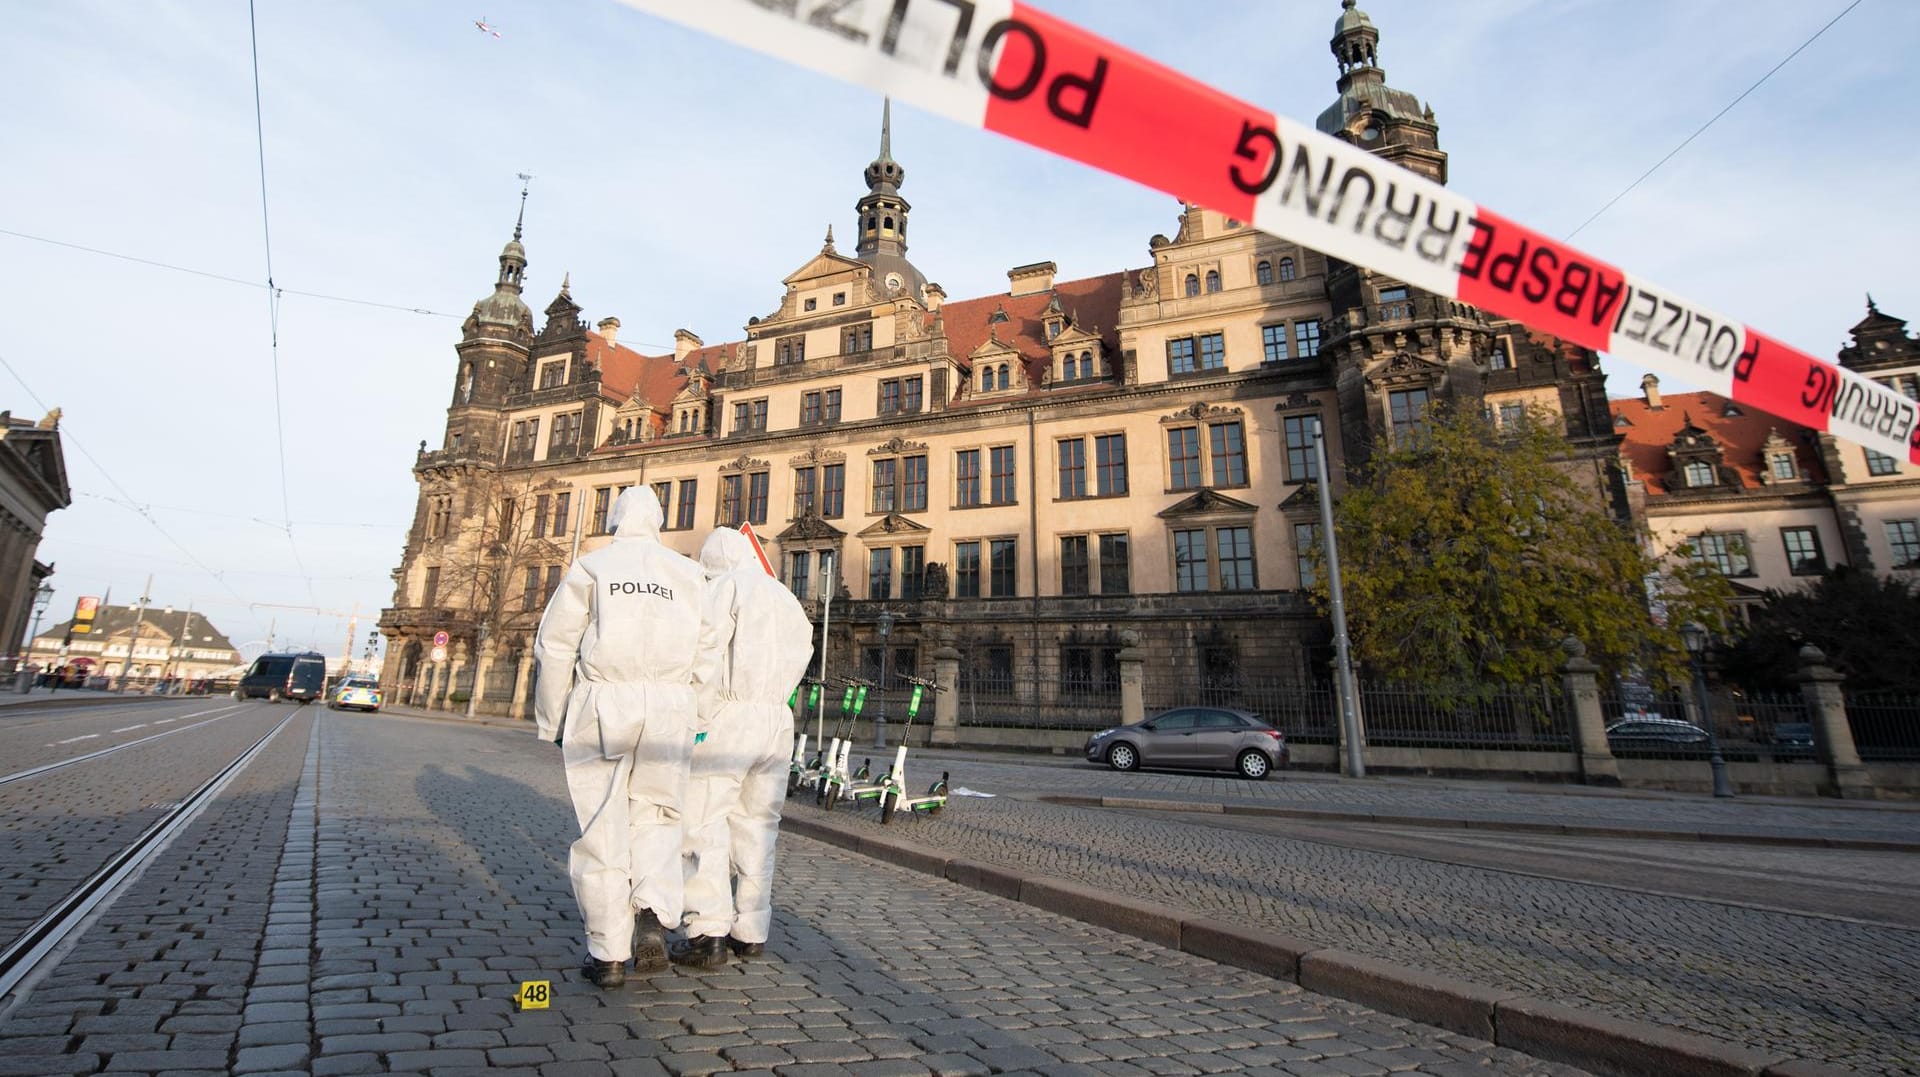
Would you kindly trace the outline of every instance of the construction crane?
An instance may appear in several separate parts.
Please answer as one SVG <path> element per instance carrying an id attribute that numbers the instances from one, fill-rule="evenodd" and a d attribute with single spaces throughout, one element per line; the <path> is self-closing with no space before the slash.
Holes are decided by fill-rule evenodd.
<path id="1" fill-rule="evenodd" d="M 272 603 L 250 603 L 249 609 L 268 608 L 298 610 L 312 612 L 320 615 L 348 619 L 348 627 L 343 655 L 343 670 L 352 670 L 353 650 L 357 634 L 358 619 L 360 615 L 360 604 L 356 602 L 351 612 L 334 610 L 308 605 L 276 604 Z"/>

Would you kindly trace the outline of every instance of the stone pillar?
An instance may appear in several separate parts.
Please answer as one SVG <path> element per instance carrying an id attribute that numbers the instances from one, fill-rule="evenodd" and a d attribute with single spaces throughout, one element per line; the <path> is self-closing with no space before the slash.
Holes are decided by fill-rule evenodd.
<path id="1" fill-rule="evenodd" d="M 472 689 L 464 713 L 469 717 L 474 717 L 478 712 L 479 705 L 484 697 L 487 679 L 493 659 L 493 641 L 489 638 L 484 638 L 479 644 Z"/>
<path id="2" fill-rule="evenodd" d="M 1600 704 L 1597 677 L 1599 667 L 1587 658 L 1585 644 L 1570 635 L 1561 644 L 1569 657 L 1561 667 L 1564 696 L 1570 714 L 1582 782 L 1586 784 L 1616 786 L 1621 784 L 1618 766 L 1605 735 L 1604 715 Z"/>
<path id="3" fill-rule="evenodd" d="M 1815 646 L 1807 643 L 1799 652 L 1800 670 L 1796 677 L 1801 686 L 1802 697 L 1812 723 L 1819 758 L 1828 768 L 1829 781 L 1822 793 L 1846 799 L 1873 799 L 1876 793 L 1871 778 L 1859 757 L 1846 711 L 1842 689 L 1843 675 L 1826 665 L 1826 656 Z"/>
<path id="4" fill-rule="evenodd" d="M 429 662 L 428 690 L 425 699 L 421 706 L 425 709 L 434 709 L 442 693 L 445 677 L 446 661 Z"/>
<path id="5" fill-rule="evenodd" d="M 934 676 L 937 685 L 934 701 L 934 716 L 929 742 L 930 746 L 952 746 L 958 743 L 958 721 L 960 705 L 957 683 L 961 655 L 949 638 L 943 638 L 933 654 Z"/>
<path id="6" fill-rule="evenodd" d="M 468 664 L 469 657 L 464 644 L 456 644 L 453 650 L 446 680 L 445 690 L 440 701 L 440 709 L 452 712 L 456 706 L 451 698 L 458 685 L 461 674 Z"/>
<path id="7" fill-rule="evenodd" d="M 523 720 L 529 717 L 528 694 L 534 658 L 530 647 L 523 652 L 518 665 L 514 690 L 509 714 L 512 718 Z"/>
<path id="8" fill-rule="evenodd" d="M 1134 724 L 1144 720 L 1144 652 L 1140 649 L 1138 635 L 1130 632 L 1123 636 L 1124 647 L 1118 652 L 1121 707 L 1121 724 Z"/>

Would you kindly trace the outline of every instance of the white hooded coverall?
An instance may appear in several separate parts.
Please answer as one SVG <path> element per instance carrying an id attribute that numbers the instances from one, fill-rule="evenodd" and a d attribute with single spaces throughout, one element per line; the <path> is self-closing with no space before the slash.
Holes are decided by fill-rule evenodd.
<path id="1" fill-rule="evenodd" d="M 569 873 L 587 930 L 589 951 L 597 961 L 623 961 L 631 957 L 635 911 L 651 908 L 666 928 L 676 927 L 682 912 L 681 817 L 696 710 L 692 678 L 697 651 L 705 639 L 700 613 L 704 581 L 699 565 L 658 542 L 663 512 L 651 489 L 641 484 L 622 492 L 608 516 L 613 542 L 576 559 L 546 608 L 534 643 L 539 667 L 534 711 L 541 738 L 560 739 L 568 786 L 582 835 L 570 849 Z"/>
<path id="2" fill-rule="evenodd" d="M 686 908 L 687 937 L 729 936 L 743 943 L 766 943 L 772 918 L 771 888 L 777 835 L 784 800 L 795 725 L 788 700 L 813 655 L 812 626 L 799 603 L 784 585 L 768 575 L 747 538 L 738 531 L 722 527 L 706 539 L 700 561 L 708 577 L 704 622 L 714 631 L 715 650 L 703 650 L 695 681 L 706 739 L 694 749 L 688 794 Z"/>

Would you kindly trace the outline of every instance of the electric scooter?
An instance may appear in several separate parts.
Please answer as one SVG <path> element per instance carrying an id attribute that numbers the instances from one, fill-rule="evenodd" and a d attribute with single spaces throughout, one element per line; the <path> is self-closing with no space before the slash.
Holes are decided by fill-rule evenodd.
<path id="1" fill-rule="evenodd" d="M 813 780 L 817 775 L 818 758 L 809 763 L 805 755 L 809 736 L 803 731 L 797 735 L 791 761 L 787 791 L 789 798 L 795 794 L 802 783 Z M 789 701 L 790 707 L 797 702 L 802 690 L 807 692 L 807 709 L 812 710 L 817 707 L 822 691 L 822 682 L 812 677 L 802 679 Z"/>
<path id="2" fill-rule="evenodd" d="M 816 784 L 816 803 L 830 811 L 851 779 L 848 770 L 853 728 L 864 706 L 871 683 L 862 679 L 848 678 L 842 702 L 842 721 L 825 756 L 825 764 Z"/>
<path id="3" fill-rule="evenodd" d="M 929 679 L 909 676 L 904 678 L 915 685 L 908 706 L 908 721 L 902 731 L 893 766 L 881 783 L 880 802 L 882 824 L 889 823 L 896 811 L 923 812 L 937 816 L 945 807 L 948 797 L 949 772 L 943 772 L 941 779 L 931 784 L 925 796 L 911 797 L 907 796 L 905 768 L 908 734 L 927 690 L 941 691 L 937 683 Z"/>

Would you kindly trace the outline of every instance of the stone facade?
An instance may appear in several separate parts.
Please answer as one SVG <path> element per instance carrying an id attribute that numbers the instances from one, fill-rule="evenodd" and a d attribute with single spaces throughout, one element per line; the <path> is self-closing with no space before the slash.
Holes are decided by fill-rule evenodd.
<path id="1" fill-rule="evenodd" d="M 879 672 L 878 614 L 893 613 L 888 670 L 929 672 L 941 644 L 957 649 L 962 685 L 994 684 L 1013 709 L 1118 692 L 1118 651 L 1135 639 L 1149 682 L 1227 690 L 1247 677 L 1299 680 L 1325 675 L 1328 629 L 1307 600 L 1301 553 L 1318 536 L 1311 430 L 1325 423 L 1334 485 L 1379 439 L 1410 436 L 1430 403 L 1456 401 L 1490 410 L 1536 403 L 1559 415 L 1575 465 L 1591 472 L 1598 496 L 1619 497 L 1614 433 L 1596 355 L 1184 204 L 1171 235 L 1148 240 L 1148 265 L 1060 282 L 1050 261 L 1013 267 L 1005 293 L 953 301 L 908 259 L 905 178 L 883 118 L 881 152 L 865 169 L 851 255 L 838 250 L 832 234 L 785 279 L 772 310 L 747 320 L 743 339 L 712 346 L 682 329 L 672 355 L 647 356 L 618 343 L 618 318 L 589 325 L 564 284 L 538 332 L 519 290 L 527 259 L 517 225 L 494 289 L 463 326 L 443 442 L 414 461 L 422 497 L 380 626 L 390 641 L 383 677 L 400 700 L 520 714 L 530 693 L 530 631 L 570 558 L 605 541 L 604 509 L 623 487 L 646 482 L 663 496 L 669 545 L 691 555 L 712 527 L 752 522 L 780 574 L 819 618 L 823 586 L 834 592 L 829 673 Z M 1341 98 L 1322 118 L 1323 129 L 1443 181 L 1447 170 L 1432 111 L 1384 82 L 1373 23 L 1348 5 L 1333 37 Z M 445 660 L 432 661 L 435 632 L 449 634 Z"/>
<path id="2" fill-rule="evenodd" d="M 9 670 L 15 665 L 14 657 L 30 629 L 37 589 L 53 572 L 53 566 L 39 563 L 35 557 L 48 515 L 71 504 L 59 431 L 60 411 L 56 409 L 39 421 L 15 419 L 9 412 L 0 412 L 0 634 Z"/>

